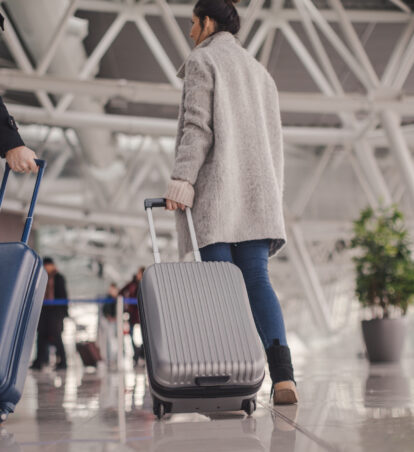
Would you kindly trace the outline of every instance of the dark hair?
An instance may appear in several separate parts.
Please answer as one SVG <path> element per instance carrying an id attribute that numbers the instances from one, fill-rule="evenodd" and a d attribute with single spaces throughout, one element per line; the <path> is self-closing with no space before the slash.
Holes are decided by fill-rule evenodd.
<path id="1" fill-rule="evenodd" d="M 195 6 L 193 12 L 199 18 L 202 29 L 204 29 L 204 21 L 207 16 L 215 20 L 217 24 L 215 32 L 227 31 L 233 34 L 233 35 L 238 33 L 240 29 L 240 18 L 234 4 L 239 2 L 241 0 L 199 0 Z"/>
<path id="2" fill-rule="evenodd" d="M 44 257 L 43 260 L 43 264 L 45 265 L 50 264 L 54 264 L 54 262 L 52 258 L 50 257 Z"/>

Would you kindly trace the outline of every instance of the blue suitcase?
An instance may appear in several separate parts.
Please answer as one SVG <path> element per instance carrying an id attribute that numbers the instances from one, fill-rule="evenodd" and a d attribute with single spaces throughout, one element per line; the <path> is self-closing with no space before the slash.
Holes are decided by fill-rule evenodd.
<path id="1" fill-rule="evenodd" d="M 41 258 L 29 247 L 27 243 L 33 220 L 33 214 L 40 183 L 46 164 L 41 160 L 36 160 L 39 170 L 28 216 L 26 220 L 21 242 L 9 243 L 0 243 L 0 423 L 5 421 L 20 399 L 24 385 L 36 331 L 47 283 L 47 274 L 44 269 Z M 7 180 L 10 170 L 6 163 L 6 169 L 0 191 L 0 207 L 3 200 Z"/>

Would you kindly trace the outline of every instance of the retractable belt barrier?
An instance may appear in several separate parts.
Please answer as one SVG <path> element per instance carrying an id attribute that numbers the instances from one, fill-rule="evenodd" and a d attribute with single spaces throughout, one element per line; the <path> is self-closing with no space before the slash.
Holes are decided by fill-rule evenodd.
<path id="1" fill-rule="evenodd" d="M 71 303 L 86 303 L 107 304 L 116 303 L 116 299 L 108 298 L 99 298 L 95 299 L 62 299 L 44 300 L 43 305 L 46 306 L 65 306 Z M 133 298 L 124 298 L 123 300 L 124 304 L 129 305 L 137 305 L 137 299 Z"/>
<path id="2" fill-rule="evenodd" d="M 80 303 L 87 304 L 96 304 L 101 305 L 116 303 L 116 320 L 117 340 L 118 350 L 124 350 L 124 345 L 123 340 L 124 334 L 123 319 L 124 305 L 137 305 L 137 298 L 124 298 L 119 295 L 116 299 L 112 298 L 81 299 L 64 299 L 44 300 L 43 306 L 66 306 L 70 304 Z M 117 353 L 117 364 L 118 370 L 124 370 L 124 353 Z"/>

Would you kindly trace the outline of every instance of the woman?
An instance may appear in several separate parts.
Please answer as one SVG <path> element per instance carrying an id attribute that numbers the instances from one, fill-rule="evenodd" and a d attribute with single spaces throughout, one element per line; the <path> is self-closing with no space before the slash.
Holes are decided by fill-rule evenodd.
<path id="1" fill-rule="evenodd" d="M 283 317 L 279 302 L 270 282 L 268 274 L 268 258 L 276 253 L 286 242 L 282 203 L 283 187 L 283 143 L 277 90 L 273 79 L 263 66 L 243 49 L 235 36 L 240 28 L 240 20 L 232 0 L 199 0 L 193 10 L 191 37 L 196 45 L 177 75 L 185 80 L 179 118 L 174 169 L 165 196 L 168 210 L 179 210 L 176 215 L 180 257 L 191 251 L 191 243 L 185 216 L 181 210 L 191 206 L 202 258 L 205 261 L 230 261 L 240 267 L 244 277 L 255 322 L 266 351 L 273 387 L 275 404 L 292 404 L 298 401 L 289 349 L 287 345 Z"/>

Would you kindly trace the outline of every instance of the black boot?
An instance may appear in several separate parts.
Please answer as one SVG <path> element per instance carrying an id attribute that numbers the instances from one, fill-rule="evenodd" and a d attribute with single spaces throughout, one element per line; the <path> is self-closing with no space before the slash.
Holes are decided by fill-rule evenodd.
<path id="1" fill-rule="evenodd" d="M 283 381 L 294 381 L 294 373 L 292 364 L 290 351 L 289 347 L 280 345 L 279 339 L 274 339 L 273 343 L 266 351 L 267 356 L 270 375 L 272 380 L 273 384 Z"/>
<path id="2" fill-rule="evenodd" d="M 298 397 L 291 358 L 289 347 L 280 345 L 279 339 L 275 339 L 273 343 L 266 351 L 268 362 L 270 375 L 273 383 L 271 393 L 271 397 L 276 405 L 294 404 L 298 402 Z"/>

